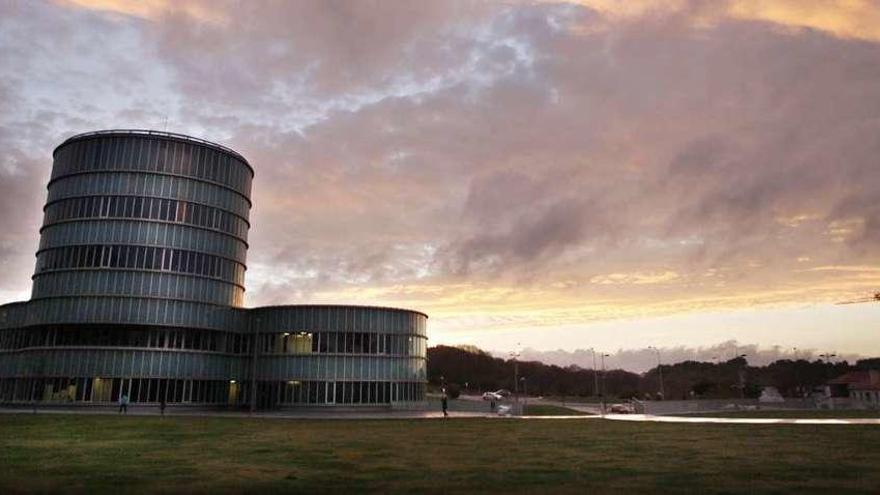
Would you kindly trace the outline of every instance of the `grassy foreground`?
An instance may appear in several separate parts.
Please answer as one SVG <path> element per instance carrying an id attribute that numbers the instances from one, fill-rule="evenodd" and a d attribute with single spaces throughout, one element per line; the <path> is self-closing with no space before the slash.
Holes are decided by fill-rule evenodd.
<path id="1" fill-rule="evenodd" d="M 880 411 L 874 410 L 759 410 L 755 411 L 737 411 L 706 413 L 687 414 L 688 417 L 714 417 L 737 418 L 768 418 L 791 419 L 839 419 L 862 418 L 880 418 Z"/>
<path id="2" fill-rule="evenodd" d="M 877 426 L 751 425 L 691 425 L 619 422 L 598 419 L 566 420 L 468 419 L 436 420 L 305 420 L 57 415 L 4 415 L 0 417 L 0 494 L 26 491 L 131 492 L 351 492 L 483 492 L 506 493 L 564 492 L 568 493 L 640 491 L 649 492 L 850 493 L 877 493 L 880 488 L 880 430 Z"/>
<path id="3" fill-rule="evenodd" d="M 535 405 L 529 404 L 524 407 L 523 415 L 532 416 L 560 416 L 583 415 L 588 415 L 588 413 L 583 412 L 573 409 L 561 406 L 540 404 Z"/>

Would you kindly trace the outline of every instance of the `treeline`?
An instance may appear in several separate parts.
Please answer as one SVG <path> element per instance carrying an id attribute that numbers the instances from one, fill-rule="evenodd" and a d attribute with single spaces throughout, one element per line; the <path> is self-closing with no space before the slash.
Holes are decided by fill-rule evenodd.
<path id="1" fill-rule="evenodd" d="M 719 363 L 689 361 L 656 367 L 641 375 L 623 370 L 609 370 L 605 373 L 573 366 L 563 367 L 531 361 L 517 362 L 520 392 L 525 388 L 529 395 L 590 397 L 602 395 L 603 389 L 606 396 L 621 398 L 656 398 L 660 390 L 660 376 L 662 371 L 664 392 L 666 399 L 703 398 L 757 397 L 765 386 L 775 386 L 784 397 L 802 397 L 829 380 L 854 369 L 880 369 L 880 359 L 859 360 L 854 366 L 846 362 L 828 363 L 823 361 L 791 360 L 779 360 L 767 366 L 750 366 L 743 357 Z M 428 377 L 430 385 L 439 386 L 442 380 L 452 388 L 470 392 L 479 392 L 504 388 L 514 391 L 514 361 L 494 357 L 474 347 L 462 347 L 437 346 L 428 349 Z"/>
<path id="2" fill-rule="evenodd" d="M 504 389 L 514 390 L 514 361 L 494 357 L 483 351 L 472 347 L 466 349 L 446 346 L 436 346 L 428 349 L 428 378 L 431 385 L 440 385 L 442 376 L 446 383 L 467 391 L 476 392 Z M 577 396 L 597 396 L 602 389 L 603 379 L 602 372 L 595 376 L 593 371 L 571 366 L 565 368 L 533 361 L 521 361 L 517 363 L 519 377 L 526 379 L 520 381 L 520 389 L 524 387 L 530 395 Z M 638 392 L 641 377 L 637 374 L 621 370 L 608 370 L 604 376 L 604 385 L 609 395 L 634 394 Z M 599 390 L 595 389 L 597 378 L 599 382 Z"/>

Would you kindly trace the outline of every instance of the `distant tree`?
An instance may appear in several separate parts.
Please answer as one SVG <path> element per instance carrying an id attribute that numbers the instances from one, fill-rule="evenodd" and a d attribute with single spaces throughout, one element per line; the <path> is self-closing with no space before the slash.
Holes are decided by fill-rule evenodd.
<path id="1" fill-rule="evenodd" d="M 436 346 L 428 349 L 428 382 L 434 386 L 440 386 L 442 376 L 447 384 L 453 383 L 458 384 L 466 382 L 482 391 L 496 390 L 504 388 L 514 391 L 514 361 L 497 358 L 475 348 L 462 348 L 446 346 Z M 571 395 L 588 396 L 593 394 L 593 372 L 575 367 L 563 368 L 558 366 L 529 361 L 517 362 L 519 378 L 526 377 L 529 395 Z M 607 395 L 616 396 L 623 390 L 639 390 L 639 375 L 621 370 L 609 370 L 605 376 Z"/>
<path id="2" fill-rule="evenodd" d="M 456 348 L 472 354 L 482 355 L 491 357 L 489 354 L 475 346 L 471 345 L 464 344 L 462 345 L 453 346 Z"/>
<path id="3" fill-rule="evenodd" d="M 872 358 L 868 359 L 862 359 L 857 361 L 855 367 L 861 370 L 869 370 L 873 369 L 876 370 L 880 369 L 880 358 Z"/>
<path id="4" fill-rule="evenodd" d="M 446 389 L 447 395 L 449 399 L 455 399 L 459 398 L 461 391 L 460 385 L 453 383 L 448 383 Z"/>
<path id="5" fill-rule="evenodd" d="M 698 397 L 703 397 L 714 388 L 715 388 L 715 384 L 707 381 L 700 381 L 693 385 L 692 390 L 694 394 Z"/>
<path id="6" fill-rule="evenodd" d="M 736 358 L 719 363 L 688 361 L 662 366 L 665 397 L 673 398 L 694 396 L 704 398 L 736 398 L 740 396 L 741 379 L 746 382 L 742 393 L 747 397 L 758 397 L 763 386 L 774 386 L 785 397 L 797 397 L 807 394 L 830 379 L 856 369 L 880 369 L 880 358 L 859 360 L 854 367 L 844 361 L 836 363 L 821 361 L 795 360 L 783 359 L 761 367 L 749 366 L 745 358 Z M 609 370 L 603 373 L 572 366 L 563 367 L 521 360 L 517 364 L 519 377 L 526 377 L 529 395 L 560 396 L 592 396 L 600 394 L 594 387 L 596 373 L 606 397 L 653 396 L 659 391 L 659 373 L 657 367 L 641 375 L 621 370 Z M 497 358 L 473 346 L 450 347 L 436 346 L 428 349 L 428 380 L 433 389 L 440 386 L 442 376 L 447 384 L 469 383 L 470 387 L 485 391 L 503 388 L 514 390 L 514 361 Z"/>
<path id="7" fill-rule="evenodd" d="M 744 390 L 744 394 L 746 398 L 759 398 L 764 387 L 756 383 L 752 382 L 746 382 Z"/>
<path id="8" fill-rule="evenodd" d="M 639 394 L 638 390 L 634 389 L 629 389 L 631 390 L 625 390 L 617 394 L 618 397 L 622 399 L 627 399 L 638 398 Z"/>

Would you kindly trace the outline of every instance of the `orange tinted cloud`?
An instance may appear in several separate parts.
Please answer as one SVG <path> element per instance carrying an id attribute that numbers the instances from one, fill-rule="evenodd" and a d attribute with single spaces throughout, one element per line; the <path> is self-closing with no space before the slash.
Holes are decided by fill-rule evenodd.
<path id="1" fill-rule="evenodd" d="M 809 28 L 825 31 L 840 37 L 880 41 L 880 4 L 871 0 L 737 0 L 726 3 L 720 2 L 696 9 L 690 7 L 690 2 L 683 0 L 629 0 L 624 2 L 615 0 L 578 0 L 574 2 L 595 9 L 612 18 L 627 18 L 680 13 L 689 9 L 692 20 L 699 25 L 711 24 L 725 18 L 752 21 L 765 21 L 795 28 Z"/>
<path id="2" fill-rule="evenodd" d="M 74 7 L 107 12 L 126 16 L 130 16 L 150 20 L 154 20 L 170 13 L 183 13 L 194 19 L 216 23 L 225 22 L 228 18 L 225 13 L 219 9 L 213 9 L 208 5 L 197 2 L 192 2 L 165 0 L 55 0 L 60 4 Z"/>

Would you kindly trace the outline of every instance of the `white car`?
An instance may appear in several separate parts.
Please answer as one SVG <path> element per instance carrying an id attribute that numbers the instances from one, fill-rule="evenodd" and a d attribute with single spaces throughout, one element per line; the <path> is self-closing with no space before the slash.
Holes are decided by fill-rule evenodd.
<path id="1" fill-rule="evenodd" d="M 620 414 L 631 414 L 635 413 L 635 409 L 632 404 L 624 403 L 619 404 L 615 404 L 611 405 L 610 410 L 611 413 Z"/>
<path id="2" fill-rule="evenodd" d="M 495 392 L 486 392 L 482 394 L 482 399 L 488 401 L 498 401 L 502 399 L 502 396 L 498 394 Z"/>

